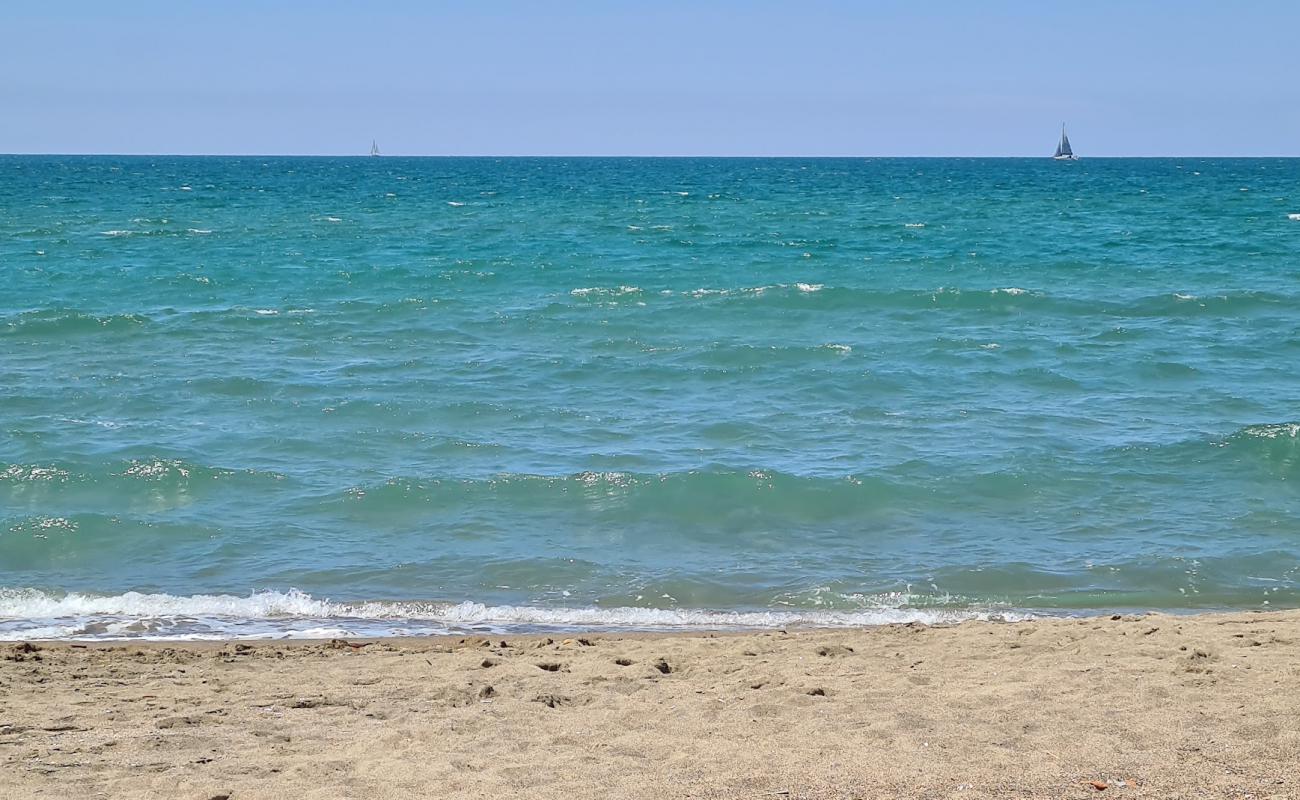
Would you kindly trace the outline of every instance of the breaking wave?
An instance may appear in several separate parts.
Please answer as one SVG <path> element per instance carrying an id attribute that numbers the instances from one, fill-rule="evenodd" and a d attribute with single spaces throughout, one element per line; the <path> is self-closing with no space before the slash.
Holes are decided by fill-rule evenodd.
<path id="1" fill-rule="evenodd" d="M 105 596 L 78 593 L 58 594 L 32 589 L 0 589 L 0 641 L 39 639 L 108 640 L 136 639 L 175 640 L 250 638 L 286 638 L 309 639 L 336 636 L 368 637 L 454 634 L 467 632 L 524 633 L 552 630 L 593 630 L 770 629 L 796 627 L 855 627 L 902 623 L 951 624 L 969 620 L 1021 620 L 1030 616 L 1018 612 L 988 609 L 955 610 L 883 605 L 848 611 L 803 611 L 781 610 L 719 611 L 700 609 L 492 606 L 471 602 L 335 602 L 298 591 L 258 591 L 247 596 L 147 594 L 136 592 Z"/>

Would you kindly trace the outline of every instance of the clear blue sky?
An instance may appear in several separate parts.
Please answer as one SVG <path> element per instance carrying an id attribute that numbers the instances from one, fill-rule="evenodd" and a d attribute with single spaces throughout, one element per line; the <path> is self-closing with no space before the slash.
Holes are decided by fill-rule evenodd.
<path id="1" fill-rule="evenodd" d="M 386 154 L 1050 155 L 1063 120 L 1080 155 L 1300 155 L 1300 1 L 1072 2 L 868 2 L 518 2 L 507 0 L 440 2 L 64 2 L 5 2 L 0 23 L 0 152 L 359 154 L 376 138 Z"/>

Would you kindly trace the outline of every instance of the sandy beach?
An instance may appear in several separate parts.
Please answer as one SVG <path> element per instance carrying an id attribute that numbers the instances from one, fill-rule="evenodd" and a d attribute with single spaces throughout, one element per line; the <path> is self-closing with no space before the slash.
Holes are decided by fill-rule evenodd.
<path id="1" fill-rule="evenodd" d="M 449 797 L 623 798 L 1130 797 L 1300 798 L 1300 611 L 1190 616 L 1157 615 L 849 630 L 729 634 L 605 635 L 249 644 L 7 644 L 0 660 L 0 793 L 3 797 L 368 798 Z"/>

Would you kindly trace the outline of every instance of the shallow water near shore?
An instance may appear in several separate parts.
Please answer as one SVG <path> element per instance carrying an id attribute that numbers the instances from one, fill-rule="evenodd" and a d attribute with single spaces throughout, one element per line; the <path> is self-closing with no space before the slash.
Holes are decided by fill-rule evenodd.
<path id="1" fill-rule="evenodd" d="M 1121 609 L 1274 609 L 1300 606 L 1300 221 L 1300 159 L 983 160 L 979 159 L 456 159 L 0 157 L 0 174 L 0 639 L 396 634 L 470 630 L 845 625 Z"/>

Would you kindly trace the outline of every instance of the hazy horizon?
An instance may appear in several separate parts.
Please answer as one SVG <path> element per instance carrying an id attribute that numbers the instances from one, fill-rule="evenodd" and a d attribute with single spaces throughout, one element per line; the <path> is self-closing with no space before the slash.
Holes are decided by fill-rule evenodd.
<path id="1" fill-rule="evenodd" d="M 1226 8 L 1208 2 L 1090 5 L 1085 11 L 1015 2 L 962 5 L 813 2 L 794 9 L 777 3 L 659 4 L 644 8 L 605 3 L 571 3 L 552 9 L 512 1 L 471 7 L 400 2 L 362 12 L 341 4 L 286 4 L 267 9 L 240 0 L 220 6 L 176 7 L 152 0 L 117 9 L 79 0 L 9 10 L 13 39 L 0 55 L 6 124 L 0 127 L 0 152 L 14 154 L 229 155 L 365 155 L 373 138 L 386 155 L 470 156 L 861 157 L 1035 157 L 1051 155 L 1064 120 L 1080 157 L 1284 157 L 1300 155 L 1300 94 L 1291 32 L 1300 28 L 1300 7 L 1276 1 Z"/>
<path id="2" fill-rule="evenodd" d="M 740 160 L 783 159 L 830 160 L 858 159 L 971 160 L 1026 160 L 1047 158 L 1040 154 L 985 155 L 873 154 L 800 154 L 796 153 L 752 154 L 701 153 L 695 154 L 608 153 L 602 154 L 567 153 L 381 153 L 381 157 L 388 159 L 674 159 L 682 160 L 701 159 L 735 159 Z M 88 152 L 3 152 L 0 157 L 204 158 L 352 158 L 369 159 L 369 153 L 260 153 L 256 152 L 172 153 L 156 153 Z M 1300 155 L 1278 154 L 1243 155 L 1226 153 L 1205 154 L 1144 154 L 1089 156 L 1087 160 L 1103 161 L 1164 159 L 1171 160 L 1196 159 L 1284 160 L 1297 159 Z"/>

